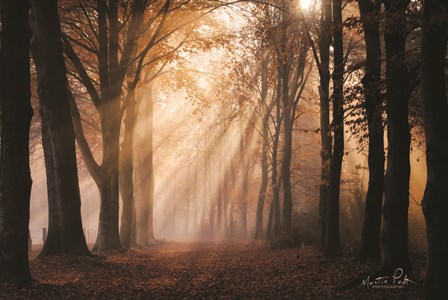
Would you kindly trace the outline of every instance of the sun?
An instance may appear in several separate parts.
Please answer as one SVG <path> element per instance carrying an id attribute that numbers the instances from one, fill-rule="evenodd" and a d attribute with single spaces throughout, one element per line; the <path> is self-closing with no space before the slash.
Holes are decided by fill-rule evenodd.
<path id="1" fill-rule="evenodd" d="M 299 0 L 299 7 L 304 10 L 309 10 L 311 8 L 313 1 L 314 0 Z"/>

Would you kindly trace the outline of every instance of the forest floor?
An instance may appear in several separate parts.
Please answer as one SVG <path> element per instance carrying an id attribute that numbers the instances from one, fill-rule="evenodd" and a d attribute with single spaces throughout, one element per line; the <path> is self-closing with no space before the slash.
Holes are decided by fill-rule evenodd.
<path id="1" fill-rule="evenodd" d="M 376 265 L 359 263 L 352 257 L 326 258 L 317 250 L 310 246 L 286 249 L 272 249 L 270 245 L 264 242 L 161 242 L 146 248 L 139 248 L 124 252 L 112 252 L 97 256 L 84 258 L 66 256 L 33 258 L 30 264 L 35 283 L 29 286 L 15 287 L 8 285 L 0 285 L 0 299 L 170 299 L 423 299 L 421 283 L 408 283 L 399 288 L 382 287 L 369 289 L 365 286 L 360 286 L 360 282 L 376 269 Z M 418 256 L 413 258 L 415 274 L 419 279 L 423 274 L 424 257 Z"/>

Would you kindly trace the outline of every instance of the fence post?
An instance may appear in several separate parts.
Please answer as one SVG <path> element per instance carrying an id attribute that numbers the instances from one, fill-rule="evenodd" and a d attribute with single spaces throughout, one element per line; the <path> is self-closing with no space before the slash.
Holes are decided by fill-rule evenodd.
<path id="1" fill-rule="evenodd" d="M 47 228 L 42 228 L 42 235 L 43 243 L 45 244 L 47 237 Z"/>

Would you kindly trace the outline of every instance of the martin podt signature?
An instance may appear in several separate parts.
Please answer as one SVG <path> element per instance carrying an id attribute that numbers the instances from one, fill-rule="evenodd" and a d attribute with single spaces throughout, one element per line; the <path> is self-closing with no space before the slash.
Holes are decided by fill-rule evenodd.
<path id="1" fill-rule="evenodd" d="M 360 286 L 369 289 L 400 289 L 404 288 L 410 284 L 415 284 L 415 282 L 409 279 L 402 268 L 397 268 L 394 273 L 390 276 L 385 276 L 373 278 L 370 276 L 363 280 Z"/>

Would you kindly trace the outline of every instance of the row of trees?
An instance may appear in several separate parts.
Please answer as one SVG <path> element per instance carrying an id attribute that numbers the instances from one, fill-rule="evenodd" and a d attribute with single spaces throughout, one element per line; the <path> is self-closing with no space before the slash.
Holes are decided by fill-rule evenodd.
<path id="1" fill-rule="evenodd" d="M 98 235 L 94 250 L 101 251 L 129 247 L 136 239 L 132 160 L 133 142 L 139 85 L 142 81 L 146 84 L 155 78 L 160 71 L 154 68 L 159 59 L 170 60 L 181 46 L 192 40 L 201 48 L 201 35 L 193 35 L 200 16 L 215 5 L 205 7 L 198 3 L 192 4 L 187 1 L 136 1 L 100 0 L 95 3 L 80 1 L 49 1 L 12 2 L 4 0 L 1 4 L 2 38 L 1 42 L 2 106 L 1 146 L 2 150 L 1 242 L 0 281 L 30 281 L 26 248 L 28 243 L 29 201 L 31 186 L 29 162 L 29 130 L 32 115 L 30 69 L 36 69 L 42 133 L 42 142 L 45 159 L 49 212 L 48 236 L 41 255 L 63 254 L 89 255 L 82 228 L 75 140 L 88 170 L 99 190 L 101 204 Z M 95 144 L 89 143 L 85 124 L 92 124 L 92 120 L 85 120 L 77 105 L 88 95 L 95 110 L 93 122 L 101 137 L 101 164 L 96 159 Z M 149 183 L 149 193 L 140 193 L 146 198 L 140 236 L 143 244 L 147 244 L 152 237 L 152 189 Z M 143 149 L 141 163 L 149 174 L 146 178 L 152 178 L 152 148 Z M 121 226 L 119 231 L 119 173 L 122 188 L 123 210 Z M 124 140 L 120 151 L 120 132 L 123 116 L 125 116 Z M 147 137 L 151 139 L 151 121 L 149 121 Z M 151 105 L 147 105 L 146 114 L 150 120 Z"/>
<path id="2" fill-rule="evenodd" d="M 262 177 L 257 215 L 256 236 L 261 236 L 264 195 L 267 187 L 266 149 L 271 149 L 272 174 L 271 180 L 274 233 L 288 234 L 291 229 L 291 174 L 290 170 L 291 150 L 291 122 L 297 118 L 295 99 L 290 95 L 301 96 L 293 86 L 302 84 L 306 68 L 309 63 L 306 59 L 301 62 L 301 56 L 310 51 L 318 68 L 320 104 L 322 172 L 320 194 L 321 234 L 321 245 L 327 255 L 340 254 L 339 224 L 339 206 L 342 159 L 344 155 L 344 107 L 351 95 L 344 94 L 344 86 L 350 74 L 346 63 L 353 51 L 352 40 L 344 42 L 344 35 L 353 25 L 362 32 L 366 51 L 362 80 L 365 115 L 367 123 L 369 180 L 360 253 L 361 260 L 381 260 L 381 273 L 390 274 L 399 267 L 412 274 L 408 245 L 408 222 L 411 132 L 409 122 L 409 106 L 411 94 L 417 94 L 423 104 L 428 164 L 428 179 L 423 205 L 426 219 L 429 246 L 428 259 L 427 293 L 429 298 L 443 293 L 443 269 L 447 268 L 444 258 L 433 258 L 440 251 L 446 251 L 446 227 L 441 222 L 447 214 L 446 201 L 439 193 L 437 187 L 446 177 L 439 168 L 446 165 L 446 139 L 436 133 L 443 131 L 442 115 L 446 117 L 446 27 L 447 17 L 446 5 L 436 1 L 425 1 L 422 5 L 405 1 L 363 1 L 359 0 L 360 18 L 343 22 L 341 1 L 322 1 L 318 15 L 320 19 L 318 29 L 303 12 L 298 12 L 284 1 L 271 2 L 276 13 L 269 15 L 269 10 L 261 6 L 258 15 L 261 21 L 257 24 L 261 39 L 256 50 L 260 69 L 257 83 L 260 87 L 260 102 L 264 104 L 266 119 L 271 120 L 277 129 L 283 121 L 282 153 L 280 178 L 277 174 L 277 146 L 279 134 L 270 137 L 262 130 L 262 141 L 268 141 L 261 151 Z M 419 90 L 411 74 L 410 61 L 414 58 L 409 55 L 408 47 L 410 34 L 421 29 L 421 96 L 414 90 Z M 387 165 L 384 167 L 383 113 L 385 117 L 387 132 Z M 278 181 L 282 183 L 283 217 L 279 214 Z M 277 104 L 266 103 L 266 93 L 277 94 Z M 278 79 L 271 79 L 270 92 L 263 87 L 269 75 Z M 423 27 L 408 19 L 419 19 L 423 7 Z M 273 45 L 267 56 L 263 51 L 270 41 Z M 272 59 L 274 67 L 266 67 L 266 56 Z M 270 113 L 277 111 L 277 123 Z M 263 128 L 268 128 L 261 113 Z M 296 44 L 298 48 L 293 48 L 287 43 Z M 439 60 L 429 57 L 436 54 Z M 297 69 L 299 76 L 293 76 Z"/>

